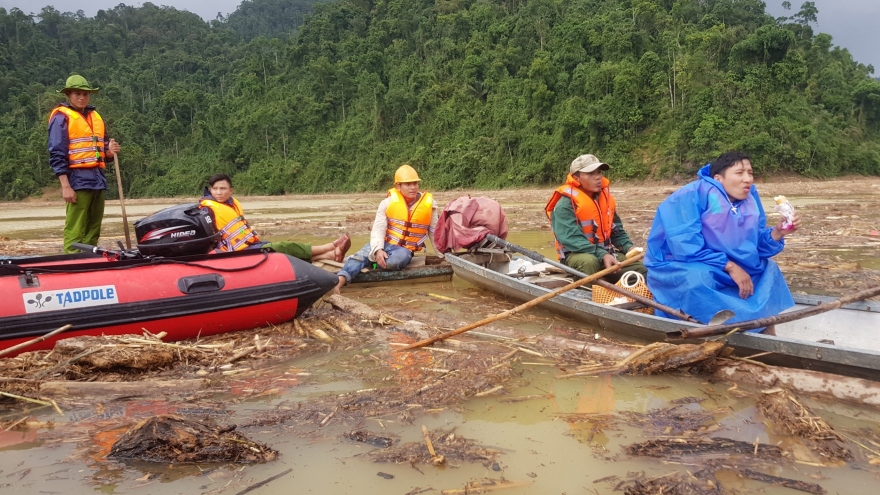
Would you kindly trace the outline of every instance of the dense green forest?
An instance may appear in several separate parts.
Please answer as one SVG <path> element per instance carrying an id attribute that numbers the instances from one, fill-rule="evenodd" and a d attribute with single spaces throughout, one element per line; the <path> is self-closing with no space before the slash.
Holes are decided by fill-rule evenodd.
<path id="1" fill-rule="evenodd" d="M 854 61 L 847 50 L 833 47 L 830 36 L 812 31 L 819 14 L 811 1 L 788 10 L 790 17 L 773 19 L 759 0 L 374 0 L 250 0 L 228 16 L 206 22 L 194 14 L 148 3 L 138 8 L 122 5 L 90 17 L 45 8 L 36 15 L 0 9 L 0 186 L 0 198 L 18 200 L 57 182 L 48 165 L 45 118 L 64 97 L 55 92 L 72 72 L 103 88 L 92 100 L 124 148 L 120 156 L 127 196 L 197 195 L 206 177 L 218 170 L 232 174 L 238 193 L 277 194 L 287 192 L 364 191 L 388 187 L 393 170 L 404 161 L 416 166 L 429 188 L 500 187 L 555 183 L 563 178 L 567 164 L 579 153 L 593 152 L 612 164 L 612 177 L 656 177 L 692 173 L 696 167 L 725 149 L 741 149 L 752 154 L 758 173 L 791 172 L 821 177 L 845 173 L 880 174 L 880 82 L 872 78 L 873 68 Z"/>

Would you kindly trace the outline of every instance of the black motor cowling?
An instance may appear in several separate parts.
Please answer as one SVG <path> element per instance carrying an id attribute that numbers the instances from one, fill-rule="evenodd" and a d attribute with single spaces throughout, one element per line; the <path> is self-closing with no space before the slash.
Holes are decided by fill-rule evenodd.
<path id="1" fill-rule="evenodd" d="M 220 236 L 216 231 L 212 217 L 207 211 L 201 209 L 198 204 L 184 204 L 166 208 L 134 223 L 136 236 L 138 240 L 138 249 L 141 254 L 149 256 L 181 256 L 205 254 L 215 248 Z"/>

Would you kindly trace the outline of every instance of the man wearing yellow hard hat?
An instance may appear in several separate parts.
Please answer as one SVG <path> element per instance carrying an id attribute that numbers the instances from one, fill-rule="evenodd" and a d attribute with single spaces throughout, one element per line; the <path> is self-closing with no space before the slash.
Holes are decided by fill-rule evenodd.
<path id="1" fill-rule="evenodd" d="M 86 79 L 79 75 L 73 75 L 68 78 L 64 87 L 57 92 L 64 93 L 68 101 L 53 109 L 48 118 L 48 139 L 49 161 L 62 187 L 62 196 L 67 204 L 64 234 L 64 252 L 79 252 L 71 247 L 72 243 L 96 245 L 100 236 L 103 216 L 106 181 L 103 171 L 107 159 L 112 159 L 120 150 L 119 144 L 108 138 L 103 120 L 90 102 L 91 94 L 97 92 L 100 88 L 90 86 Z"/>
<path id="2" fill-rule="evenodd" d="M 343 267 L 338 273 L 339 279 L 337 291 L 346 284 L 366 266 L 372 262 L 384 269 L 399 270 L 407 266 L 413 258 L 414 253 L 424 249 L 427 240 L 434 244 L 434 233 L 438 220 L 438 216 L 431 192 L 419 192 L 420 178 L 415 169 L 407 164 L 403 164 L 396 170 L 394 177 L 394 187 L 388 190 L 388 195 L 379 205 L 371 231 L 370 242 L 353 255 L 347 258 Z"/>

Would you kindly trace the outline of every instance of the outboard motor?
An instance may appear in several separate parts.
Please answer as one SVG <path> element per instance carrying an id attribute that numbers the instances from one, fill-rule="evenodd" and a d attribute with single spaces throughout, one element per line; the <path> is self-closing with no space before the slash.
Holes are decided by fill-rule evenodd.
<path id="1" fill-rule="evenodd" d="M 138 249 L 142 255 L 167 257 L 206 254 L 216 247 L 220 236 L 216 229 L 211 215 L 200 208 L 197 203 L 171 206 L 134 223 Z"/>

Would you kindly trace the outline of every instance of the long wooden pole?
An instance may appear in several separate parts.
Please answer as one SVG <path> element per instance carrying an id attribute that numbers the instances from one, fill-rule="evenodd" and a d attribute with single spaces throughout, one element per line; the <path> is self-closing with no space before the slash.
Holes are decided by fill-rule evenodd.
<path id="1" fill-rule="evenodd" d="M 848 304 L 866 299 L 880 294 L 880 286 L 875 286 L 842 298 L 827 303 L 823 303 L 809 308 L 757 319 L 736 323 L 695 328 L 682 328 L 675 332 L 667 333 L 667 340 L 673 340 L 691 338 L 697 338 L 725 334 L 735 331 L 744 331 L 792 321 L 834 310 Z"/>
<path id="2" fill-rule="evenodd" d="M 594 281 L 640 260 L 645 256 L 643 252 L 618 264 L 576 281 L 534 299 L 511 309 L 457 329 L 428 339 L 423 340 L 396 350 L 403 351 L 422 347 L 434 343 L 479 327 L 508 317 L 521 311 L 528 309 L 563 293 Z"/>
<path id="3" fill-rule="evenodd" d="M 4 356 L 45 340 L 53 336 L 68 330 L 73 327 L 71 324 L 67 324 L 42 336 L 36 338 L 16 345 L 0 351 L 0 356 Z"/>
<path id="4" fill-rule="evenodd" d="M 126 243 L 126 249 L 132 249 L 130 233 L 125 206 L 123 190 L 123 185 L 121 177 L 121 173 L 119 165 L 118 154 L 114 155 L 114 165 L 117 182 L 120 203 L 122 215 L 124 232 Z"/>
<path id="5" fill-rule="evenodd" d="M 601 279 L 599 279 L 594 282 L 600 286 L 629 298 L 642 304 L 664 312 L 679 319 L 695 323 L 699 323 L 695 318 L 681 311 L 657 302 L 653 300 Z M 538 253 L 514 244 L 490 234 L 486 237 L 491 241 L 503 247 L 524 255 L 534 260 L 547 263 L 577 277 L 586 277 L 586 274 L 568 266 L 550 259 Z"/>

